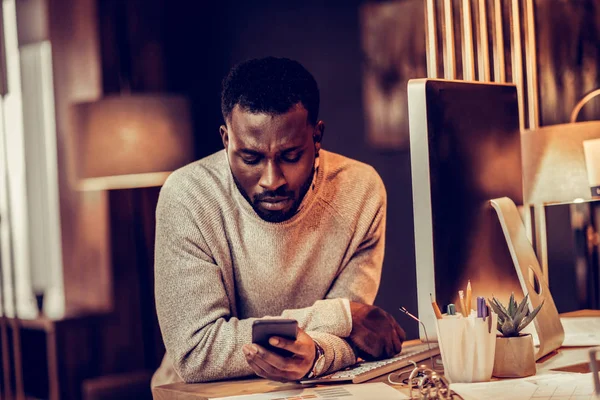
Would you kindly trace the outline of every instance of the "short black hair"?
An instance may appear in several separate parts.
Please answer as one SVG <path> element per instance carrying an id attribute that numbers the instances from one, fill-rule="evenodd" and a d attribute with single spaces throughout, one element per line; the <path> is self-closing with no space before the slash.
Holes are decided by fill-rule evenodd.
<path id="1" fill-rule="evenodd" d="M 223 118 L 227 121 L 235 105 L 239 103 L 240 107 L 253 113 L 265 113 L 279 115 L 288 112 L 294 105 L 301 103 L 308 112 L 308 122 L 315 126 L 317 122 L 320 98 L 318 86 L 314 78 L 301 64 L 296 61 L 285 58 L 267 57 L 265 58 L 248 60 L 233 67 L 223 82 L 221 98 L 221 107 Z"/>

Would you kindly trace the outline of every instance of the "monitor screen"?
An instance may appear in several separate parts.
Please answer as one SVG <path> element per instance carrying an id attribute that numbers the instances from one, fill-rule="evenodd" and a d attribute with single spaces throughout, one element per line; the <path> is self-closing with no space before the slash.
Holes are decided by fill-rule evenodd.
<path id="1" fill-rule="evenodd" d="M 419 315 L 428 327 L 429 336 L 435 336 L 435 326 L 431 310 L 430 293 L 443 311 L 448 303 L 458 304 L 458 290 L 465 289 L 470 279 L 473 291 L 473 307 L 477 296 L 495 296 L 505 302 L 513 291 L 518 297 L 522 297 L 521 287 L 497 215 L 489 204 L 490 198 L 509 197 L 518 205 L 523 204 L 523 193 L 519 120 L 517 94 L 515 85 L 435 80 L 415 80 L 408 83 L 412 175 Z"/>

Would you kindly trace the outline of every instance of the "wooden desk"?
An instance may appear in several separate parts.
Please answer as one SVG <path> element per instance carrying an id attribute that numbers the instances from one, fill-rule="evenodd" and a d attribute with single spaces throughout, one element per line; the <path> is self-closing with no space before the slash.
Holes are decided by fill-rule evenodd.
<path id="1" fill-rule="evenodd" d="M 259 378 L 250 378 L 248 379 L 235 380 L 196 384 L 178 383 L 160 386 L 153 389 L 153 396 L 154 400 L 205 400 L 210 398 L 249 394 L 262 393 L 303 388 L 306 386 L 294 383 L 281 383 Z M 387 378 L 388 373 L 367 382 L 388 382 Z M 408 395 L 409 390 L 400 386 L 393 386 L 398 390 Z M 405 342 L 405 345 L 417 344 L 421 343 L 420 339 Z M 409 369 L 414 368 L 410 365 Z"/>
<path id="2" fill-rule="evenodd" d="M 212 397 L 221 397 L 248 394 L 263 393 L 301 388 L 302 385 L 291 383 L 280 383 L 258 378 L 236 380 L 197 384 L 190 384 L 180 383 L 165 385 L 154 388 L 153 393 L 154 400 L 205 400 Z M 587 361 L 587 348 L 560 348 L 559 350 L 546 356 L 538 361 L 538 372 L 543 372 L 551 369 L 570 372 L 589 372 L 589 367 Z M 584 317 L 595 316 L 600 317 L 600 310 L 585 310 L 576 312 L 563 314 L 562 317 Z M 368 382 L 387 382 L 387 374 L 386 374 Z M 398 390 L 408 395 L 408 391 L 405 387 L 393 386 Z M 561 359 L 567 359 L 571 361 L 568 366 L 561 363 Z M 417 340 L 407 341 L 406 345 L 421 343 Z"/>

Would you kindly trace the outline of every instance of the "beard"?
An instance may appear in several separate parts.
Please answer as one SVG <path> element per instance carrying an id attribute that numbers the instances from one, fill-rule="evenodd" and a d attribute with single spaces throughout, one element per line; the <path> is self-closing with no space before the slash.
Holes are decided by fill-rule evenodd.
<path id="1" fill-rule="evenodd" d="M 292 199 L 294 198 L 294 192 L 287 189 L 285 185 L 274 191 L 267 191 L 254 195 L 252 200 L 232 173 L 234 183 L 242 195 L 248 202 L 259 217 L 265 221 L 274 223 L 287 221 L 296 214 L 301 203 L 312 184 L 315 168 L 313 167 L 308 177 L 300 188 L 299 195 L 294 201 L 291 207 L 287 210 L 276 211 L 268 210 L 260 207 L 260 203 L 264 198 L 273 197 L 288 197 Z"/>

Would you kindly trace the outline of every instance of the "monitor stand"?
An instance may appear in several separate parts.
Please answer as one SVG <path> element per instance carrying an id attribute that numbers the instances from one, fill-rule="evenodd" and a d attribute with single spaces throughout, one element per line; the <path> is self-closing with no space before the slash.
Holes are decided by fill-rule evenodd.
<path id="1" fill-rule="evenodd" d="M 545 303 L 534 320 L 535 329 L 540 343 L 535 358 L 539 359 L 560 347 L 564 339 L 564 331 L 553 299 L 546 280 L 543 276 L 539 263 L 529 240 L 518 210 L 514 202 L 507 197 L 490 200 L 491 206 L 497 213 L 520 284 L 523 291 L 523 296 L 529 294 L 529 307 L 530 311 L 543 302 Z"/>

